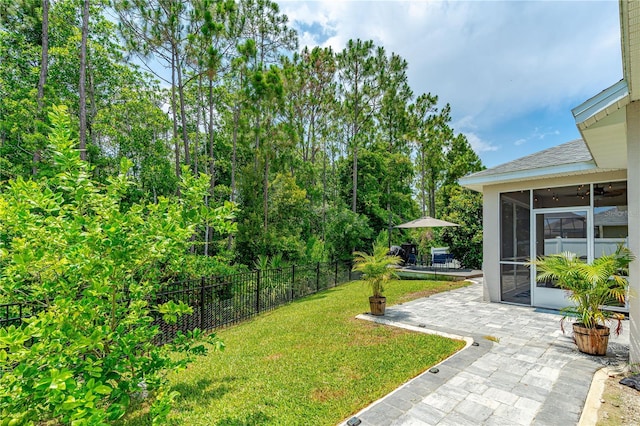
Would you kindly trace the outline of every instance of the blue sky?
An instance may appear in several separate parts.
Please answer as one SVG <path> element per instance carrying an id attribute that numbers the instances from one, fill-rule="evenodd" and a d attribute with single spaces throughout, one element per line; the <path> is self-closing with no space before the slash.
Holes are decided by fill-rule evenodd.
<path id="1" fill-rule="evenodd" d="M 301 46 L 331 46 L 336 50 L 342 50 L 350 38 L 369 39 L 406 59 L 409 65 L 409 81 L 415 95 L 428 92 L 438 95 L 441 103 L 451 103 L 454 130 L 465 134 L 487 168 L 580 137 L 570 110 L 622 78 L 618 4 L 617 0 L 597 1 L 406 1 L 327 0 L 323 1 L 277 0 L 282 12 L 288 15 L 291 26 L 299 31 Z"/>

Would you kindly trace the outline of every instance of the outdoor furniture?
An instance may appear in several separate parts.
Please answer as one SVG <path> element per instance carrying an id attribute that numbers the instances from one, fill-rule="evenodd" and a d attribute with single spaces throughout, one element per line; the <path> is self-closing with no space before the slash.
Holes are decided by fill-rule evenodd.
<path id="1" fill-rule="evenodd" d="M 447 253 L 434 253 L 432 256 L 432 266 L 435 267 L 448 268 L 449 264 L 453 264 L 454 260 L 454 258 L 453 254 Z"/>
<path id="2" fill-rule="evenodd" d="M 432 247 L 431 249 L 431 253 L 432 257 L 436 254 L 448 254 L 449 252 L 449 247 Z"/>

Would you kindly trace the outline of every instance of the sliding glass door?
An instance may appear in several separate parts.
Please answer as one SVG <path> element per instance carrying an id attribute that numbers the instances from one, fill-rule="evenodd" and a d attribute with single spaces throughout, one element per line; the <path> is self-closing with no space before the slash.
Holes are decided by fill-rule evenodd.
<path id="1" fill-rule="evenodd" d="M 585 261 L 591 258 L 589 241 L 590 223 L 588 210 L 565 209 L 556 210 L 550 209 L 535 213 L 535 235 L 536 257 L 545 256 L 566 252 L 573 253 Z M 556 309 L 564 307 L 570 304 L 566 297 L 565 291 L 558 288 L 552 280 L 547 282 L 536 282 L 534 289 L 534 305 L 536 306 Z"/>

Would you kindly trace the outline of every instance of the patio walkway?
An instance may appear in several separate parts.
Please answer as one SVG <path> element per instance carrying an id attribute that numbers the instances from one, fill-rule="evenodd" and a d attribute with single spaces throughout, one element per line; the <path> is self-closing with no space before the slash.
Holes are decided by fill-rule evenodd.
<path id="1" fill-rule="evenodd" d="M 628 358 L 628 320 L 624 325 L 624 332 L 618 337 L 610 336 L 608 356 L 604 357 L 588 356 L 577 351 L 570 335 L 563 335 L 559 326 L 560 315 L 552 311 L 543 311 L 532 308 L 482 302 L 482 284 L 480 279 L 470 286 L 387 308 L 384 318 L 361 314 L 359 318 L 416 330 L 456 336 L 467 341 L 467 347 L 437 366 L 437 373 L 427 371 L 355 415 L 363 425 L 449 425 L 453 426 L 500 425 L 578 425 L 594 373 L 604 366 L 623 365 Z M 497 342 L 489 340 L 484 336 L 496 337 Z"/>

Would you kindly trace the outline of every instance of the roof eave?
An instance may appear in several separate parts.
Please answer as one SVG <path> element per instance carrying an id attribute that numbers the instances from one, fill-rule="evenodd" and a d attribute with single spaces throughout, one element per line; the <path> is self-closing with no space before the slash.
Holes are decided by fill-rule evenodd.
<path id="1" fill-rule="evenodd" d="M 459 180 L 459 185 L 475 191 L 482 192 L 484 186 L 515 182 L 522 182 L 565 175 L 585 174 L 599 170 L 606 171 L 602 169 L 599 169 L 593 160 L 584 162 L 556 165 L 534 169 L 496 174 L 477 176 L 471 175 L 464 177 Z"/>
<path id="2" fill-rule="evenodd" d="M 596 122 L 627 105 L 629 102 L 629 89 L 626 80 L 621 80 L 571 110 L 578 128 L 582 130 L 587 128 Z"/>

